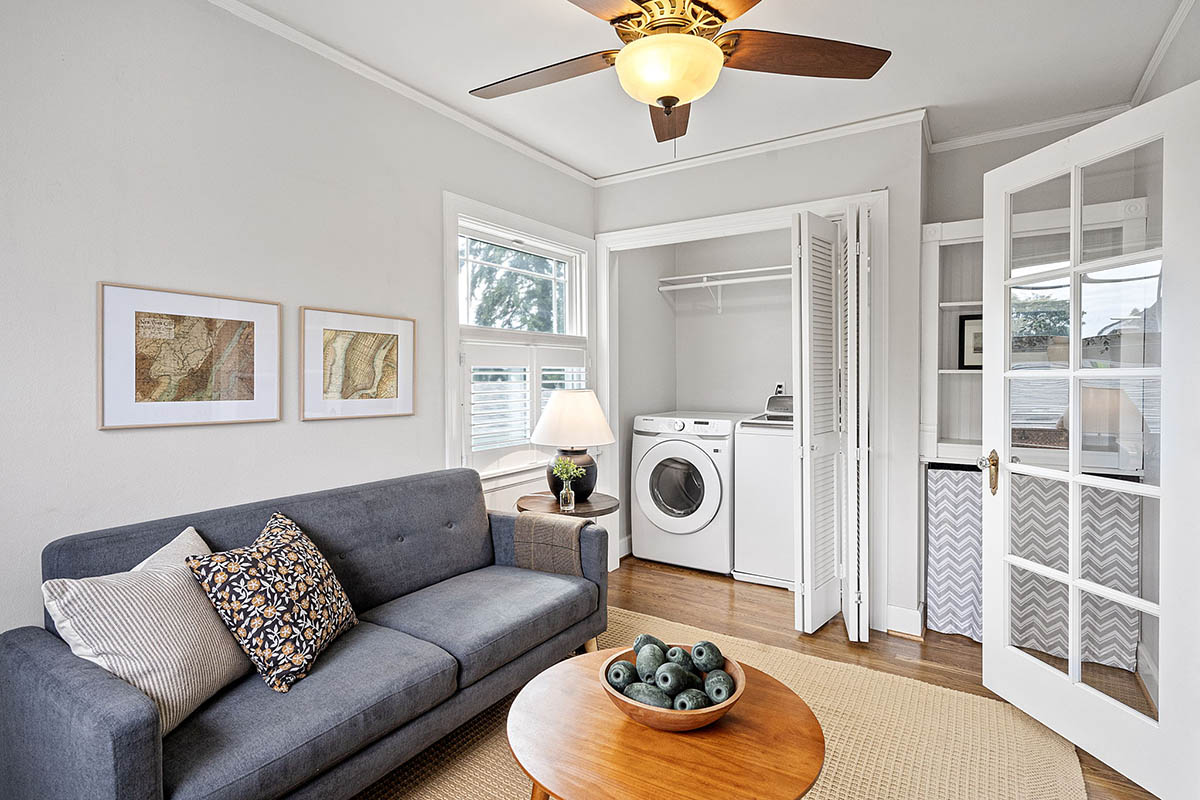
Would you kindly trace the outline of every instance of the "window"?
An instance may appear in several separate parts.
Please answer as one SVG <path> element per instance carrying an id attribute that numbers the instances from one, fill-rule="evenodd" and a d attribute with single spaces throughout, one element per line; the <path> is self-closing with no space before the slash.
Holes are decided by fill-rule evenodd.
<path id="1" fill-rule="evenodd" d="M 587 388 L 588 379 L 581 252 L 460 218 L 458 242 L 458 292 L 462 402 L 462 463 L 487 475 L 542 466 L 552 451 L 534 446 L 528 439 L 553 390 Z"/>

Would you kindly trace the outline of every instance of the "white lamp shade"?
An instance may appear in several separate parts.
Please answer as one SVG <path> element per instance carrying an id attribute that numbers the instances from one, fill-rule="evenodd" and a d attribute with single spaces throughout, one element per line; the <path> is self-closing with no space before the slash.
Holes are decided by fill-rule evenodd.
<path id="1" fill-rule="evenodd" d="M 551 446 L 561 449 L 580 449 L 613 443 L 615 437 L 605 418 L 597 398 L 592 390 L 558 390 L 553 392 L 531 436 L 533 444 Z"/>

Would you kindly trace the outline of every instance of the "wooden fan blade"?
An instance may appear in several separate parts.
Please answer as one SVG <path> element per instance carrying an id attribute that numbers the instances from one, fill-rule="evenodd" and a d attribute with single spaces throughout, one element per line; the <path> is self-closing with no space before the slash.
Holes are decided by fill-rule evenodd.
<path id="1" fill-rule="evenodd" d="M 656 106 L 649 106 L 651 119 L 655 135 L 658 142 L 664 142 L 679 138 L 686 134 L 690 115 L 690 104 L 675 107 L 669 116 L 663 108 Z"/>
<path id="2" fill-rule="evenodd" d="M 745 13 L 750 9 L 758 4 L 761 0 L 705 0 L 703 5 L 707 5 L 718 13 L 727 21 L 733 20 Z"/>
<path id="3" fill-rule="evenodd" d="M 868 79 L 874 76 L 891 55 L 890 51 L 851 43 L 806 36 L 767 31 L 746 29 L 726 32 L 717 37 L 716 42 L 724 47 L 729 47 L 732 40 L 732 52 L 725 65 L 737 69 L 782 74 L 829 78 Z"/>
<path id="4" fill-rule="evenodd" d="M 607 50 L 579 57 L 517 75 L 470 91 L 471 95 L 486 99 L 491 99 L 547 85 L 609 68 L 615 63 L 616 50 Z"/>
<path id="5" fill-rule="evenodd" d="M 643 8 L 632 0 L 567 0 L 573 4 L 604 20 L 609 21 L 622 17 L 643 13 Z"/>

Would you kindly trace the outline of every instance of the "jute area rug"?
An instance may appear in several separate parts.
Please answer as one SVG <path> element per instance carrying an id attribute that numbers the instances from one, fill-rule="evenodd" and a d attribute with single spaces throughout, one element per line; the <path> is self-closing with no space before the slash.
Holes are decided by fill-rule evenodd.
<path id="1" fill-rule="evenodd" d="M 825 732 L 827 751 L 823 772 L 807 798 L 822 800 L 1087 800 L 1080 764 L 1071 744 L 1008 704 L 853 665 L 836 662 L 611 607 L 608 631 L 599 638 L 601 648 L 629 645 L 638 633 L 648 632 L 668 641 L 713 641 L 730 657 L 768 672 L 798 693 L 813 709 Z M 527 800 L 533 788 L 509 753 L 504 726 L 511 698 L 484 712 L 365 791 L 355 800 Z"/>

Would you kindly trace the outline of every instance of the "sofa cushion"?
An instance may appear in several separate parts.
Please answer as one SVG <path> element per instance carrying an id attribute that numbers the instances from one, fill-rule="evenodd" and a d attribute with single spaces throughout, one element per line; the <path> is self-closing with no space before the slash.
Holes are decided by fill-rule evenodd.
<path id="1" fill-rule="evenodd" d="M 458 574 L 494 564 L 492 539 L 479 476 L 474 470 L 454 469 L 199 512 L 169 519 L 138 523 L 59 539 L 47 545 L 42 554 L 43 580 L 103 575 L 128 570 L 175 537 L 184 528 L 192 525 L 214 551 L 245 546 L 273 512 L 282 512 L 299 525 L 330 562 L 355 609 L 367 609 Z"/>
<path id="2" fill-rule="evenodd" d="M 343 632 L 357 624 L 356 614 L 328 561 L 295 522 L 276 512 L 251 546 L 188 557 L 187 564 L 229 630 L 269 686 L 276 691 L 287 692 L 293 684 L 306 676 L 322 651 Z"/>
<path id="3" fill-rule="evenodd" d="M 249 800 L 278 797 L 447 699 L 456 689 L 457 664 L 453 658 L 439 647 L 395 630 L 365 623 L 349 630 L 328 647 L 308 677 L 285 694 L 272 691 L 255 675 L 248 675 L 212 698 L 163 740 L 163 779 L 165 800 L 200 798 L 207 800 Z"/>
<path id="4" fill-rule="evenodd" d="M 132 684 L 153 700 L 158 710 L 162 735 L 170 732 L 200 704 L 248 671 L 250 664 L 184 562 L 189 556 L 210 551 L 202 539 L 190 527 L 131 571 L 89 578 L 48 580 L 42 587 L 45 606 L 74 655 L 91 662 Z"/>
<path id="5" fill-rule="evenodd" d="M 361 619 L 407 633 L 438 645 L 459 661 L 459 688 L 468 686 L 586 617 L 597 609 L 598 587 L 587 579 L 495 565 L 451 578 L 363 613 Z"/>

